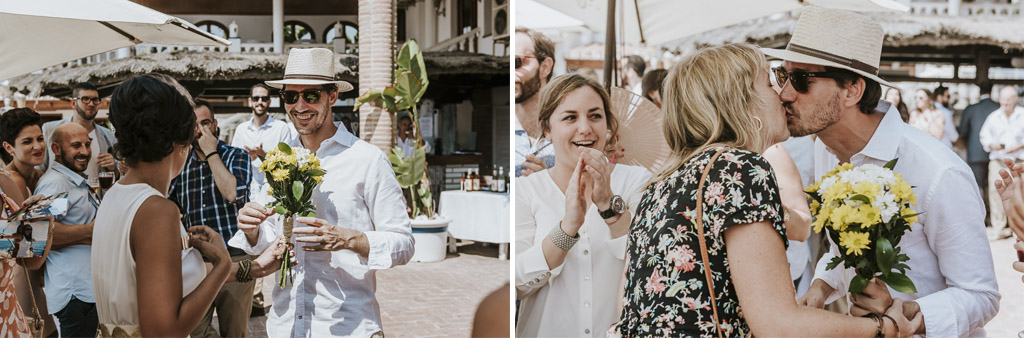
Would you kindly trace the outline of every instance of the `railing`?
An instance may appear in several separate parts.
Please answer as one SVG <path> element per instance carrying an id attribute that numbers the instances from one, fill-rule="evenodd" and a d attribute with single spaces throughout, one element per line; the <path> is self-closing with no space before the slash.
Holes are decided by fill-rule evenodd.
<path id="1" fill-rule="evenodd" d="M 954 13 L 960 16 L 989 16 L 1020 17 L 1024 6 L 1020 3 L 1013 4 L 984 2 L 950 4 L 946 1 L 940 2 L 913 1 L 908 4 L 910 8 L 910 13 L 914 15 L 943 16 L 948 16 Z"/>
<path id="2" fill-rule="evenodd" d="M 433 46 L 424 49 L 424 51 L 444 51 L 459 50 L 477 53 L 478 49 L 479 38 L 481 34 L 481 28 L 477 27 L 464 34 L 445 40 Z"/>

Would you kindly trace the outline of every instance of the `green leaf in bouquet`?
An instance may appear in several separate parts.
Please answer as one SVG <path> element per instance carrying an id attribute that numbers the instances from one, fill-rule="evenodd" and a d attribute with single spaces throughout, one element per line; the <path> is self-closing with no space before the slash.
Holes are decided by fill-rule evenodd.
<path id="1" fill-rule="evenodd" d="M 851 295 L 855 298 L 857 294 L 864 290 L 868 285 L 871 281 L 869 279 L 863 276 L 858 274 L 851 280 L 848 291 L 849 291 Z"/>
<path id="2" fill-rule="evenodd" d="M 292 193 L 294 198 L 299 201 L 304 201 L 303 196 L 304 191 L 305 193 L 304 185 L 299 181 L 295 181 L 292 185 Z"/>
<path id="3" fill-rule="evenodd" d="M 315 212 L 313 211 L 307 211 L 301 214 L 301 215 L 305 217 L 315 217 Z"/>
<path id="4" fill-rule="evenodd" d="M 311 170 L 307 171 L 307 174 L 312 177 L 318 176 L 322 176 L 326 174 L 327 173 L 323 170 L 319 169 L 309 169 Z"/>
<path id="5" fill-rule="evenodd" d="M 836 268 L 837 266 L 843 262 L 843 258 L 839 256 L 835 256 L 831 260 L 826 267 L 826 270 L 832 270 Z"/>
<path id="6" fill-rule="evenodd" d="M 864 259 L 856 259 L 855 258 L 856 262 L 854 265 L 855 269 L 861 270 L 866 269 L 868 266 L 868 260 Z"/>
<path id="7" fill-rule="evenodd" d="M 282 142 L 281 141 L 278 145 L 278 149 L 283 153 L 288 155 L 292 155 L 292 149 L 286 143 Z"/>
<path id="8" fill-rule="evenodd" d="M 883 169 L 884 168 L 891 170 L 894 170 L 894 168 L 898 161 L 898 158 L 894 158 L 883 165 Z"/>
<path id="9" fill-rule="evenodd" d="M 851 197 L 850 198 L 851 200 L 860 201 L 866 204 L 871 204 L 871 202 L 870 198 L 866 196 L 861 194 L 858 194 Z"/>
<path id="10" fill-rule="evenodd" d="M 905 264 L 900 262 L 893 265 L 893 269 L 900 272 L 901 273 L 905 273 L 907 272 L 905 271 L 910 269 L 908 265 Z"/>
<path id="11" fill-rule="evenodd" d="M 875 257 L 879 270 L 884 274 L 889 274 L 896 259 L 896 252 L 893 246 L 887 238 L 877 238 L 875 245 Z"/>
<path id="12" fill-rule="evenodd" d="M 909 294 L 918 293 L 915 286 L 911 279 L 904 274 L 900 273 L 892 273 L 890 274 L 877 277 L 885 282 L 888 286 L 897 291 L 902 293 Z"/>
<path id="13" fill-rule="evenodd" d="M 289 213 L 287 209 L 282 205 L 277 205 L 274 209 L 275 213 L 279 214 L 280 215 L 288 215 Z"/>

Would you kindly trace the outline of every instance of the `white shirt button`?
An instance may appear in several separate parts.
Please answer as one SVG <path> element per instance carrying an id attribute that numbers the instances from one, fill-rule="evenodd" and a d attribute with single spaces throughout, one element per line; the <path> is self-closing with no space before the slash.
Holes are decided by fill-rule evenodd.
<path id="1" fill-rule="evenodd" d="M 589 251 L 588 250 L 584 250 L 583 253 L 584 255 L 588 255 L 589 253 Z"/>
<path id="2" fill-rule="evenodd" d="M 589 308 L 590 307 L 590 303 L 589 302 L 585 302 L 584 306 Z"/>
<path id="3" fill-rule="evenodd" d="M 588 275 L 589 276 L 585 276 L 584 279 L 585 281 L 589 281 L 590 280 L 590 276 Z"/>
<path id="4" fill-rule="evenodd" d="M 589 329 L 585 329 L 584 332 L 586 334 L 590 334 L 590 330 Z"/>

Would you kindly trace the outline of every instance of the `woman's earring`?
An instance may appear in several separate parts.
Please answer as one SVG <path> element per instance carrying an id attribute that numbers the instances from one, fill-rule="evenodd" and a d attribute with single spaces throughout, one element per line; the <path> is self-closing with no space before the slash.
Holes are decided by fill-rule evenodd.
<path id="1" fill-rule="evenodd" d="M 759 117 L 755 116 L 754 118 L 757 123 L 757 130 L 759 131 L 762 129 L 763 125 L 762 121 Z"/>

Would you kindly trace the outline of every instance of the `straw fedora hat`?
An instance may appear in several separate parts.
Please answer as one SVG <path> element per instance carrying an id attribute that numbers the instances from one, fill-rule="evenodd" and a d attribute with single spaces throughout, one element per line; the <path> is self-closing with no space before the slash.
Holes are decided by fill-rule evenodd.
<path id="1" fill-rule="evenodd" d="M 335 80 L 335 63 L 334 54 L 331 50 L 324 48 L 310 48 L 306 49 L 294 48 L 290 50 L 285 71 L 284 79 L 276 81 L 266 81 L 267 85 L 280 89 L 284 85 L 319 85 L 332 83 L 337 85 L 339 92 L 351 91 L 353 87 L 349 82 L 340 80 Z"/>
<path id="2" fill-rule="evenodd" d="M 811 6 L 804 9 L 797 23 L 791 39 L 785 49 L 777 49 L 761 48 L 764 54 L 791 62 L 813 64 L 849 70 L 889 87 L 896 87 L 878 76 L 878 68 L 885 34 L 882 26 L 863 15 L 848 11 Z"/>

